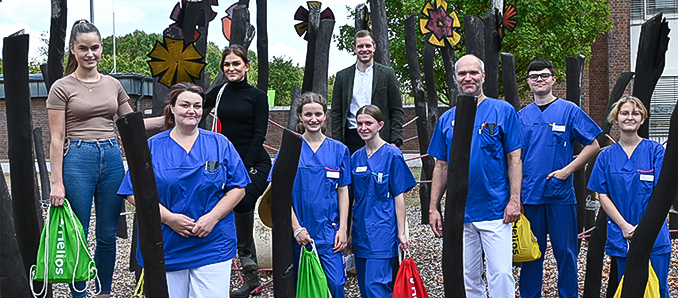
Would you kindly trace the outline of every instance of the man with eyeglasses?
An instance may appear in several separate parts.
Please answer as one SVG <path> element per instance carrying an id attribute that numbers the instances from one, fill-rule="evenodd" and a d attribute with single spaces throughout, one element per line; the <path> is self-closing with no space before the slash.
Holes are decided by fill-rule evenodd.
<path id="1" fill-rule="evenodd" d="M 487 267 L 486 278 L 490 298 L 515 297 L 515 282 L 512 271 L 512 223 L 520 219 L 520 186 L 522 174 L 521 149 L 522 142 L 515 109 L 505 101 L 486 97 L 483 92 L 483 86 L 485 75 L 483 62 L 473 55 L 465 55 L 455 63 L 455 77 L 457 85 L 462 94 L 477 96 L 478 100 L 474 126 L 474 133 L 472 137 L 469 170 L 469 182 L 463 229 L 464 282 L 467 297 L 474 298 L 487 297 L 486 286 L 483 277 L 483 271 Z M 453 107 L 442 115 L 436 125 L 427 153 L 436 158 L 436 162 L 432 178 L 431 201 L 429 212 L 430 225 L 434 234 L 438 237 L 442 237 L 442 220 L 438 208 L 440 200 L 447 186 L 448 160 L 454 132 L 456 107 Z"/>
<path id="2" fill-rule="evenodd" d="M 556 81 L 553 64 L 545 59 L 537 59 L 529 64 L 527 82 L 534 96 L 534 102 L 522 109 L 518 113 L 523 140 L 522 160 L 523 164 L 522 197 L 525 215 L 530 222 L 533 234 L 537 237 L 542 255 L 540 259 L 522 264 L 519 288 L 522 298 L 541 297 L 542 288 L 543 264 L 547 233 L 549 234 L 559 271 L 558 284 L 559 297 L 578 297 L 579 288 L 577 270 L 578 242 L 577 236 L 576 201 L 573 183 L 573 173 L 582 167 L 597 154 L 600 148 L 596 138 L 603 130 L 580 108 L 572 102 L 555 97 L 551 92 Z M 573 159 L 573 149 L 575 140 L 586 146 L 577 157 Z"/>

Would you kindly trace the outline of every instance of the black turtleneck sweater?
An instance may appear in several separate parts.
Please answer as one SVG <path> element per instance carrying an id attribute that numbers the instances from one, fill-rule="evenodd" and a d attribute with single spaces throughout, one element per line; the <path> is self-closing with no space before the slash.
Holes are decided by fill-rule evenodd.
<path id="1" fill-rule="evenodd" d="M 266 93 L 250 85 L 244 80 L 242 81 L 228 84 L 223 92 L 217 112 L 217 116 L 221 123 L 222 132 L 233 144 L 248 170 L 258 162 L 267 161 L 270 163 L 270 157 L 263 146 L 268 126 L 268 102 Z M 203 111 L 208 112 L 214 107 L 218 93 L 223 85 L 219 85 L 206 94 L 206 98 Z"/>

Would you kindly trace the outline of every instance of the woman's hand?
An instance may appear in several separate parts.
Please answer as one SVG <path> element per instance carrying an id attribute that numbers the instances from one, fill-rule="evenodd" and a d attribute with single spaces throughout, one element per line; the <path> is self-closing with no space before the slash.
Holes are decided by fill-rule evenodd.
<path id="1" fill-rule="evenodd" d="M 53 184 L 51 189 L 50 196 L 51 205 L 54 206 L 62 206 L 64 202 L 65 194 L 65 188 L 62 182 L 57 184 Z"/>
<path id="2" fill-rule="evenodd" d="M 219 220 L 215 217 L 210 214 L 212 213 L 208 213 L 199 218 L 192 230 L 193 235 L 200 237 L 205 237 L 209 235 L 218 221 Z"/>
<path id="3" fill-rule="evenodd" d="M 398 238 L 400 242 L 400 248 L 404 251 L 408 251 L 410 247 L 410 244 L 406 235 L 404 234 L 400 234 L 399 233 Z"/>
<path id="4" fill-rule="evenodd" d="M 345 229 L 341 228 L 336 232 L 334 242 L 333 252 L 337 253 L 343 251 L 347 246 L 347 234 Z"/>
<path id="5" fill-rule="evenodd" d="M 635 231 L 636 226 L 631 225 L 627 223 L 624 225 L 622 225 L 620 226 L 622 233 L 623 238 L 629 240 L 632 238 Z"/>
<path id="6" fill-rule="evenodd" d="M 313 242 L 315 241 L 310 237 L 310 236 L 307 230 L 302 230 L 295 238 L 295 239 L 299 245 L 304 246 Z"/>
<path id="7" fill-rule="evenodd" d="M 185 215 L 176 213 L 171 213 L 164 222 L 172 228 L 175 232 L 184 237 L 195 236 L 193 232 L 194 228 L 196 224 L 194 220 Z"/>

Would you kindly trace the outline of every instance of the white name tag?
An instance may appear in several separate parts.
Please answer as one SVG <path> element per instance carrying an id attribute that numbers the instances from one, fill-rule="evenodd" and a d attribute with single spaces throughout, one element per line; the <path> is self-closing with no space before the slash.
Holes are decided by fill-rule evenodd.
<path id="1" fill-rule="evenodd" d="M 359 167 L 356 167 L 356 173 L 366 172 L 367 170 L 367 166 L 363 166 Z"/>
<path id="2" fill-rule="evenodd" d="M 451 126 L 455 126 L 455 120 L 452 120 L 451 125 Z"/>
<path id="3" fill-rule="evenodd" d="M 327 171 L 326 175 L 328 179 L 329 178 L 333 178 L 336 179 L 340 178 L 340 174 L 339 172 Z"/>
<path id="4" fill-rule="evenodd" d="M 565 132 L 565 130 L 566 126 L 564 125 L 555 125 L 555 123 L 552 127 L 552 131 L 559 132 Z"/>
<path id="5" fill-rule="evenodd" d="M 642 174 L 640 176 L 640 181 L 642 181 L 653 182 L 654 180 L 654 175 L 650 175 Z"/>

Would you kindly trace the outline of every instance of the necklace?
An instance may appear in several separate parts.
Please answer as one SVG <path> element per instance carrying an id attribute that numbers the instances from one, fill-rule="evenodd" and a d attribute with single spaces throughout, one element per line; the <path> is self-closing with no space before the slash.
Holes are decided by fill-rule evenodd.
<path id="1" fill-rule="evenodd" d="M 77 81 L 91 93 L 93 90 L 93 89 L 100 80 L 100 74 L 97 73 L 97 81 L 93 82 L 86 82 L 86 83 L 90 84 L 94 84 L 90 87 L 86 86 L 85 83 L 85 82 L 83 82 L 78 78 L 76 73 L 74 72 L 73 74 Z"/>
<path id="2" fill-rule="evenodd" d="M 369 158 L 385 144 L 385 142 L 383 142 L 377 146 L 371 153 L 370 151 L 366 146 L 366 149 L 367 157 Z"/>

